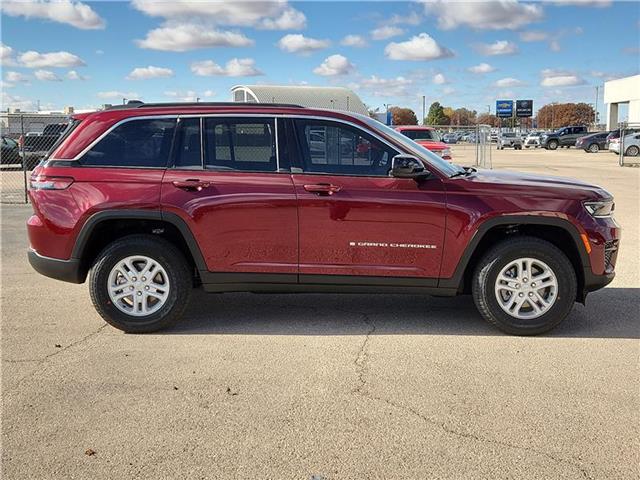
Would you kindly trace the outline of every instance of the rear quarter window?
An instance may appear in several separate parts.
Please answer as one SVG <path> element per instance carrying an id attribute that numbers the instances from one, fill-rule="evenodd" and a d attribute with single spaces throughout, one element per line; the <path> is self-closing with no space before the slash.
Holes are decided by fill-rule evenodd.
<path id="1" fill-rule="evenodd" d="M 167 166 L 176 123 L 176 119 L 141 119 L 127 121 L 119 125 L 109 132 L 80 159 L 79 164 L 87 166 L 164 168 Z"/>

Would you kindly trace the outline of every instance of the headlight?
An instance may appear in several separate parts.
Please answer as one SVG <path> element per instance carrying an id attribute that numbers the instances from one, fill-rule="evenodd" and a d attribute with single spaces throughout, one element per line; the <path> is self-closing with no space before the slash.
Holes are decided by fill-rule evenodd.
<path id="1" fill-rule="evenodd" d="M 585 208 L 590 215 L 596 218 L 611 217 L 614 211 L 615 205 L 613 200 L 606 200 L 604 201 L 595 201 L 585 202 L 584 205 Z"/>

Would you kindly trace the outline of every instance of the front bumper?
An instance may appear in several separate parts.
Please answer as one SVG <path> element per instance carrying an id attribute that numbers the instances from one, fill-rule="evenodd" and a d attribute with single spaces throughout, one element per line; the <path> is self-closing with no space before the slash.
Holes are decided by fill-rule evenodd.
<path id="1" fill-rule="evenodd" d="M 82 272 L 80 260 L 72 258 L 68 260 L 63 260 L 39 255 L 35 250 L 31 249 L 28 252 L 28 260 L 32 267 L 39 273 L 45 276 L 70 283 L 83 283 L 86 277 Z"/>

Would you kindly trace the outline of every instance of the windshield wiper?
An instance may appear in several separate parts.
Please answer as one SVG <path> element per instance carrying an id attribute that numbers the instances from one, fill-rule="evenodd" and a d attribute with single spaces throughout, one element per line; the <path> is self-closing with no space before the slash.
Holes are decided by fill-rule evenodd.
<path id="1" fill-rule="evenodd" d="M 449 178 L 452 178 L 466 176 L 477 171 L 478 170 L 473 167 L 462 167 L 462 170 L 459 171 L 451 175 Z"/>

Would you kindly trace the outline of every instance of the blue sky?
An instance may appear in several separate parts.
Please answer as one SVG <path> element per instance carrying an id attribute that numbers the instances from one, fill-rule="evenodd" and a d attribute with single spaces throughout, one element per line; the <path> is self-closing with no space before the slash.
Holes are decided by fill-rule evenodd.
<path id="1" fill-rule="evenodd" d="M 205 101 L 228 100 L 231 85 L 267 83 L 276 84 L 342 85 L 354 89 L 369 106 L 383 108 L 384 104 L 409 106 L 421 114 L 422 97 L 454 107 L 466 106 L 483 112 L 499 98 L 532 98 L 536 108 L 552 101 L 595 101 L 595 87 L 612 78 L 639 73 L 640 4 L 636 2 L 582 1 L 539 2 L 319 2 L 158 2 L 142 0 L 131 2 L 2 2 L 2 105 L 8 107 L 59 109 L 68 104 L 80 109 L 121 102 L 123 97 L 152 101 L 201 100 Z"/>

